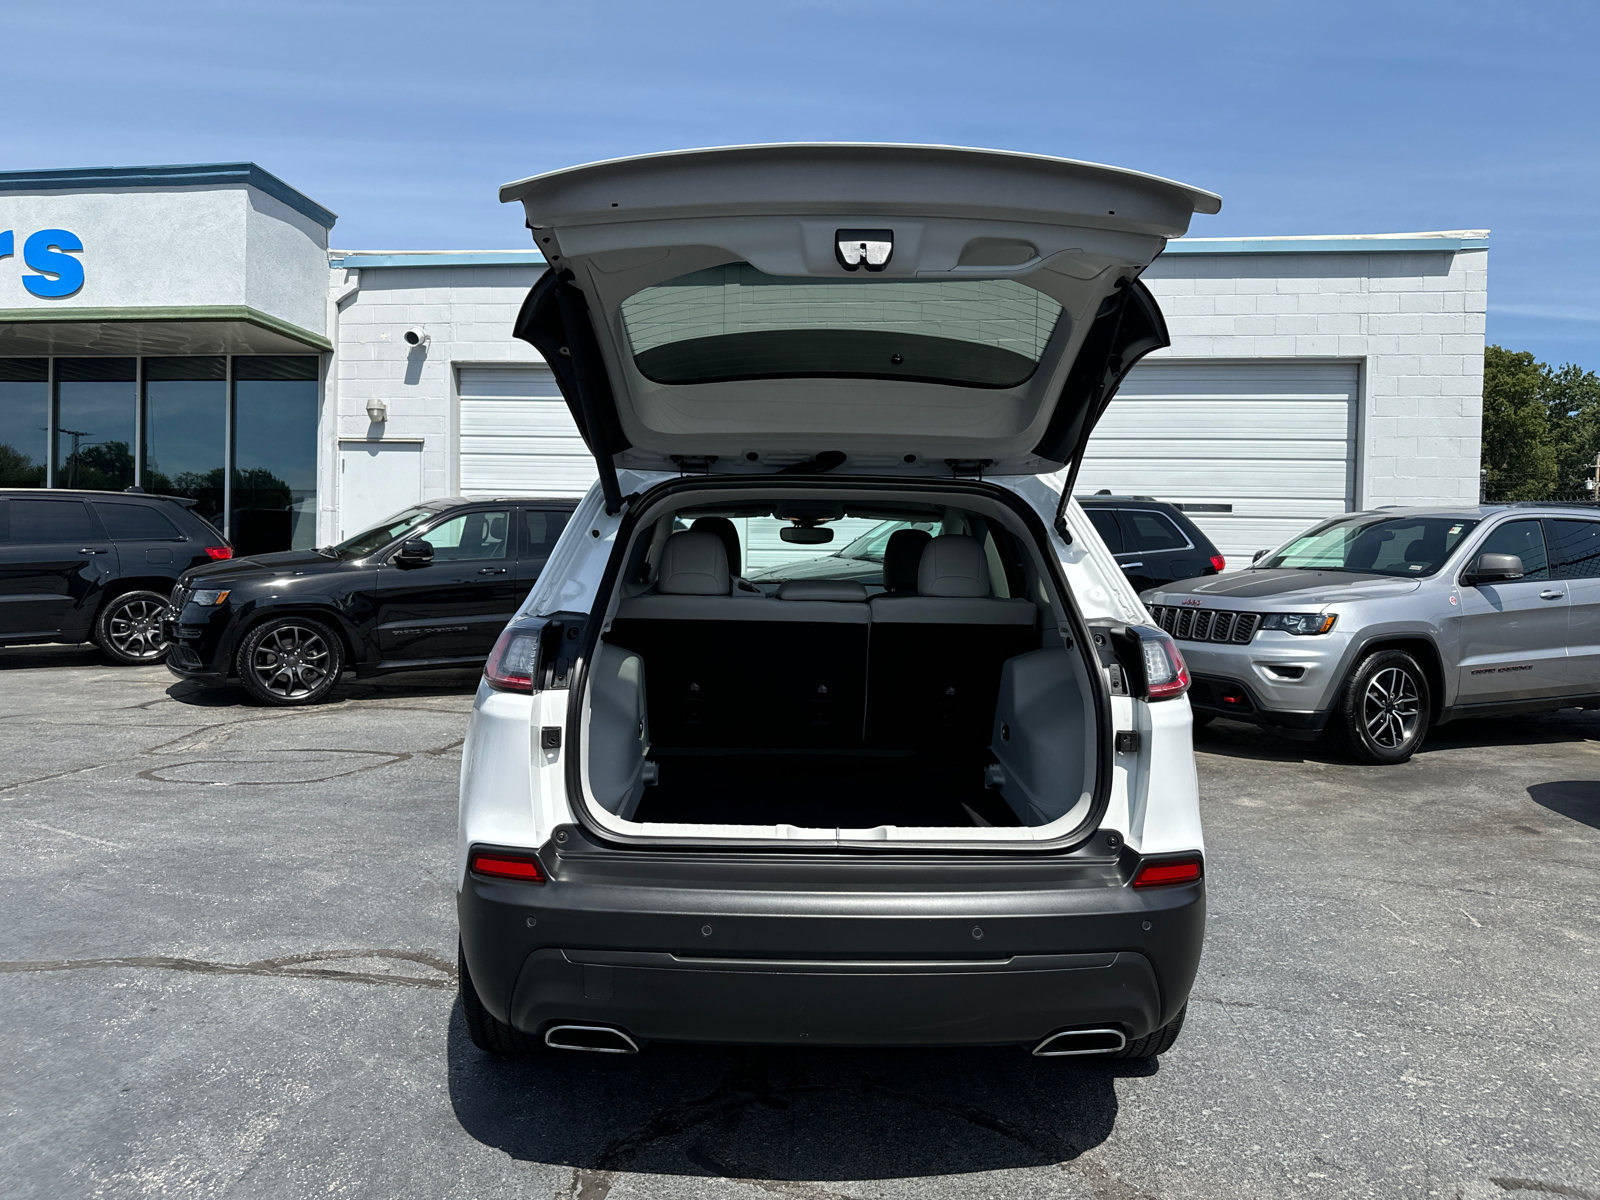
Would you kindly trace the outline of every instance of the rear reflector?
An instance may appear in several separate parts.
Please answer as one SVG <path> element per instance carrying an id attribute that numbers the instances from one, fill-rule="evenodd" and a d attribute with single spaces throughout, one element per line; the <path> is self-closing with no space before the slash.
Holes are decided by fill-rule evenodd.
<path id="1" fill-rule="evenodd" d="M 1141 865 L 1132 882 L 1134 888 L 1193 882 L 1199 880 L 1203 873 L 1202 859 L 1197 856 L 1183 859 L 1148 862 Z"/>
<path id="2" fill-rule="evenodd" d="M 212 546 L 205 548 L 205 552 L 210 559 L 219 561 L 222 560 L 230 560 L 233 556 L 233 549 L 228 546 Z"/>
<path id="3" fill-rule="evenodd" d="M 1225 570 L 1226 566 L 1226 558 L 1219 554 L 1210 556 L 1210 562 L 1214 569 L 1219 573 Z"/>
<path id="4" fill-rule="evenodd" d="M 509 627 L 500 635 L 485 665 L 485 678 L 491 686 L 499 690 L 531 693 L 533 689 L 533 676 L 537 659 L 539 630 Z"/>
<path id="5" fill-rule="evenodd" d="M 530 857 L 513 857 L 499 853 L 474 851 L 469 858 L 469 868 L 473 873 L 489 877 L 541 884 L 545 882 L 545 876 L 537 861 Z"/>

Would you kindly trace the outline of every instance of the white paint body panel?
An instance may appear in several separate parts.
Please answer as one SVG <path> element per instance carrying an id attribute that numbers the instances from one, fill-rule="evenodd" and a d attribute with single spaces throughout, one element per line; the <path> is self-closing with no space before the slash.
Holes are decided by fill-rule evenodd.
<path id="1" fill-rule="evenodd" d="M 544 726 L 566 727 L 569 692 L 562 689 L 529 696 L 495 692 L 483 684 L 475 702 L 462 762 L 457 883 L 464 879 L 467 852 L 474 843 L 534 849 L 543 844 L 556 826 L 577 821 L 566 794 L 564 752 L 537 749 L 537 730 Z M 1111 796 L 1100 827 L 1122 831 L 1130 846 L 1145 853 L 1203 849 L 1189 703 L 1186 698 L 1150 704 L 1112 696 L 1112 713 L 1116 729 L 1137 729 L 1143 742 L 1139 755 L 1119 755 L 1114 763 Z M 590 612 L 613 545 L 620 518 L 606 515 L 597 486 L 580 503 L 540 579 L 517 614 L 518 618 L 567 611 Z M 1051 543 L 1084 618 L 1149 624 L 1149 616 L 1080 508 L 1074 502 L 1067 510 L 1071 544 L 1052 532 Z M 1050 525 L 1059 499 L 1060 479 L 1020 475 L 993 480 L 1025 498 Z M 673 476 L 657 473 L 621 472 L 623 494 L 643 491 Z"/>

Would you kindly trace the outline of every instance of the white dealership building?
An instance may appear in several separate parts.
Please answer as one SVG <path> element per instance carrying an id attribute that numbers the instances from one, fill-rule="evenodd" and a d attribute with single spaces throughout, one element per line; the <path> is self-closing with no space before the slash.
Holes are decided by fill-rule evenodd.
<path id="1" fill-rule="evenodd" d="M 444 495 L 579 495 L 595 478 L 592 464 L 542 359 L 511 335 L 516 312 L 545 265 L 533 247 L 492 251 L 338 251 L 331 235 L 336 215 L 252 163 L 0 173 L 0 486 L 135 486 L 189 496 L 246 551 L 330 543 L 420 498 Z M 1143 276 L 1165 311 L 1173 344 L 1136 367 L 1098 429 L 1076 490 L 1149 495 L 1185 506 L 1227 554 L 1247 556 L 1332 513 L 1383 505 L 1475 502 L 1478 486 L 1488 241 L 1484 230 L 1350 236 L 1183 239 L 1172 243 Z M 507 209 L 507 242 L 515 242 L 521 210 Z"/>

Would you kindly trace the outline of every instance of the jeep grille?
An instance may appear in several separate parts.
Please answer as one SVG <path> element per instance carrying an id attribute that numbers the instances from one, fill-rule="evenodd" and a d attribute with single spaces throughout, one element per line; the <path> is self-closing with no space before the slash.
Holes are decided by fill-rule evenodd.
<path id="1" fill-rule="evenodd" d="M 1151 606 L 1150 611 L 1161 628 L 1178 640 L 1221 643 L 1244 644 L 1250 642 L 1260 624 L 1261 616 L 1256 613 L 1244 613 L 1172 606 Z"/>

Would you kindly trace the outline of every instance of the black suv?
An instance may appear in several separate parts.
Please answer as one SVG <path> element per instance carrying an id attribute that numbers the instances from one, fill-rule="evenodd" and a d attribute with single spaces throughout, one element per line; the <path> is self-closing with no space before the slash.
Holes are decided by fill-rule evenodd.
<path id="1" fill-rule="evenodd" d="M 1225 558 L 1199 528 L 1176 506 L 1147 496 L 1122 497 L 1101 493 L 1091 496 L 1080 496 L 1076 499 L 1117 560 L 1136 593 L 1177 580 L 1219 574 L 1225 567 Z"/>
<path id="2" fill-rule="evenodd" d="M 482 666 L 500 632 L 536 580 L 576 506 L 576 500 L 526 498 L 446 499 L 425 502 L 333 547 L 266 554 L 200 567 L 184 574 L 173 594 L 164 633 L 174 643 L 167 665 L 178 677 L 217 686 L 238 682 L 258 701 L 274 705 L 310 704 L 326 698 L 347 666 L 363 677 L 387 671 Z"/>
<path id="3" fill-rule="evenodd" d="M 190 510 L 195 501 L 150 495 L 99 491 L 21 489 L 0 491 L 0 644 L 95 642 L 113 662 L 145 665 L 160 661 L 169 652 L 160 626 L 173 582 L 186 570 L 232 557 L 230 545 L 217 530 Z"/>

